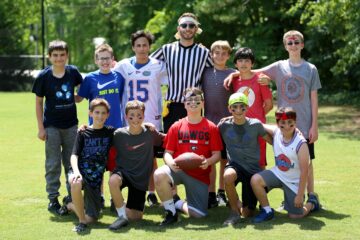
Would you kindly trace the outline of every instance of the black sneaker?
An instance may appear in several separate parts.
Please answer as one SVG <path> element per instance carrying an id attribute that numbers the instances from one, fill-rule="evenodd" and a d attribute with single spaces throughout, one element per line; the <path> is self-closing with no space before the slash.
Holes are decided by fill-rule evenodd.
<path id="1" fill-rule="evenodd" d="M 63 204 L 59 209 L 57 212 L 60 216 L 68 215 L 69 214 L 69 210 L 67 206 L 68 204 L 72 202 L 72 200 L 70 196 L 68 195 L 69 196 L 65 196 L 62 201 L 63 203 Z"/>
<path id="2" fill-rule="evenodd" d="M 208 203 L 208 209 L 217 207 L 218 206 L 218 202 L 215 192 L 209 192 Z"/>
<path id="3" fill-rule="evenodd" d="M 176 222 L 177 222 L 178 218 L 178 216 L 176 212 L 174 216 L 171 211 L 168 210 L 165 210 L 165 214 L 166 214 L 164 219 L 160 224 L 160 226 L 165 226 L 170 225 Z"/>
<path id="4" fill-rule="evenodd" d="M 61 207 L 61 206 L 57 198 L 51 200 L 50 201 L 48 205 L 48 211 L 50 211 L 50 212 L 58 214 L 58 212 Z"/>
<path id="5" fill-rule="evenodd" d="M 129 221 L 123 217 L 121 216 L 122 217 L 118 217 L 109 227 L 110 230 L 117 230 L 128 225 Z"/>
<path id="6" fill-rule="evenodd" d="M 226 206 L 228 205 L 228 201 L 224 190 L 218 190 L 217 197 L 219 207 L 220 206 Z"/>
<path id="7" fill-rule="evenodd" d="M 174 204 L 181 199 L 180 198 L 177 194 L 176 194 L 174 194 L 173 197 Z"/>
<path id="8" fill-rule="evenodd" d="M 147 201 L 150 208 L 151 207 L 158 206 L 159 204 L 158 200 L 155 194 L 153 193 L 149 193 L 147 197 Z"/>
<path id="9" fill-rule="evenodd" d="M 83 232 L 87 230 L 87 224 L 83 223 L 80 223 L 71 230 L 78 233 Z"/>

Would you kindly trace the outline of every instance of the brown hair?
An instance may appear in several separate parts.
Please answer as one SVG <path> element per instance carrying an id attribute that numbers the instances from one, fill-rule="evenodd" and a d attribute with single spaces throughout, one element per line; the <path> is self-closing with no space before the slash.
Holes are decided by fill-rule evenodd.
<path id="1" fill-rule="evenodd" d="M 102 52 L 106 52 L 106 51 L 110 53 L 113 58 L 113 49 L 110 45 L 106 44 L 102 44 L 100 45 L 97 47 L 96 46 L 95 53 L 95 58 L 97 58 L 98 53 Z"/>
<path id="2" fill-rule="evenodd" d="M 54 40 L 50 42 L 48 46 L 48 55 L 50 56 L 53 51 L 58 50 L 62 51 L 63 49 L 68 55 L 68 47 L 66 42 L 61 40 Z"/>
<path id="3" fill-rule="evenodd" d="M 185 89 L 183 93 L 183 96 L 185 99 L 191 96 L 199 96 L 197 95 L 201 96 L 201 99 L 204 100 L 203 91 L 200 89 L 195 87 L 192 87 Z"/>
<path id="4" fill-rule="evenodd" d="M 217 40 L 219 41 L 215 41 L 211 46 L 211 52 L 212 52 L 217 48 L 219 48 L 227 51 L 230 56 L 232 49 L 228 41 L 222 40 Z"/>
<path id="5" fill-rule="evenodd" d="M 93 99 L 90 103 L 89 108 L 90 113 L 91 111 L 92 113 L 97 106 L 102 106 L 106 108 L 107 112 L 111 111 L 110 110 L 110 106 L 109 104 L 105 99 L 101 98 L 97 98 Z"/>
<path id="6" fill-rule="evenodd" d="M 132 110 L 137 109 L 142 110 L 143 114 L 145 111 L 145 104 L 142 102 L 138 100 L 134 100 L 127 102 L 125 109 L 125 113 L 128 114 L 129 111 Z"/>

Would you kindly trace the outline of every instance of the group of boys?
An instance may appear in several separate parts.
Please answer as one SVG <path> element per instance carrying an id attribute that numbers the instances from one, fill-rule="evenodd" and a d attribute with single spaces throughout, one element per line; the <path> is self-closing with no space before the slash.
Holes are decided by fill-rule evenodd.
<path id="1" fill-rule="evenodd" d="M 201 33 L 198 20 L 193 13 L 184 13 L 178 20 L 176 37 L 179 41 L 162 46 L 149 57 L 153 36 L 143 31 L 135 32 L 130 39 L 135 56 L 121 61 L 113 66 L 114 55 L 111 47 L 105 43 L 95 49 L 95 62 L 100 70 L 88 74 L 83 81 L 81 75 L 75 67 L 67 65 L 68 49 L 64 41 L 54 41 L 49 44 L 49 59 L 52 65 L 43 70 L 34 82 L 33 91 L 36 95 L 36 113 L 39 131 L 38 137 L 46 142 L 46 188 L 49 200 L 48 210 L 60 213 L 74 211 L 80 220 L 74 231 L 81 232 L 87 229 L 87 225 L 97 220 L 101 209 L 101 187 L 111 145 L 116 150 L 115 165 L 110 170 L 109 188 L 118 217 L 109 228 L 114 231 L 125 226 L 131 221 L 143 218 L 146 193 L 149 187 L 151 199 L 157 203 L 151 179 L 167 213 L 160 225 L 165 226 L 177 221 L 179 211 L 194 217 L 205 217 L 208 209 L 217 205 L 220 199 L 226 204 L 225 189 L 231 213 L 223 224 L 234 225 L 243 217 L 253 216 L 258 199 L 261 206 L 260 214 L 252 220 L 257 223 L 273 218 L 274 212 L 267 201 L 265 188 L 269 190 L 275 187 L 284 188 L 284 206 L 290 217 L 301 217 L 319 208 L 318 198 L 314 191 L 311 160 L 314 156 L 313 144 L 317 139 L 317 91 L 321 86 L 315 66 L 302 59 L 300 53 L 305 44 L 302 34 L 296 31 L 286 32 L 283 40 L 285 48 L 289 53 L 289 60 L 277 62 L 263 69 L 252 71 L 255 58 L 251 48 L 240 48 L 235 54 L 234 63 L 238 71 L 225 67 L 232 49 L 227 41 L 216 41 L 209 50 L 194 42 L 195 33 Z M 173 159 L 185 152 L 194 152 L 203 157 L 201 167 L 191 170 L 180 170 Z M 276 113 L 277 127 L 265 125 L 265 116 L 272 108 L 272 96 L 268 87 L 269 79 L 276 80 L 279 108 Z M 77 132 L 76 102 L 80 102 L 83 98 L 89 99 L 89 127 Z M 65 170 L 68 195 L 63 201 L 64 207 L 58 202 L 62 161 Z M 276 167 L 264 171 L 266 164 L 266 141 L 274 145 Z M 167 114 L 162 121 L 161 84 L 168 84 L 166 99 Z M 165 165 L 156 170 L 156 146 L 162 146 L 166 149 L 163 156 Z M 216 164 L 221 158 L 219 191 L 217 197 L 215 192 Z M 185 185 L 186 201 L 182 200 L 174 192 L 179 184 Z M 238 197 L 235 186 L 242 181 L 242 202 Z M 126 204 L 121 192 L 124 187 L 128 187 L 128 198 Z M 304 193 L 307 185 L 309 199 L 304 207 Z M 143 125 L 144 121 L 151 123 L 151 127 Z M 159 133 L 163 126 L 167 134 Z M 73 94 L 78 85 L 78 94 Z M 264 72 L 269 78 L 259 73 Z M 231 84 L 233 89 L 226 89 Z"/>

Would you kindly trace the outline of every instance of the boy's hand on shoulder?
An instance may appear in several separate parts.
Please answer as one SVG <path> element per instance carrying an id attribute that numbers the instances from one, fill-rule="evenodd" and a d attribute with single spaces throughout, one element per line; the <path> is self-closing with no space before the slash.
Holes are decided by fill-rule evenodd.
<path id="1" fill-rule="evenodd" d="M 88 127 L 86 124 L 83 124 L 79 126 L 77 132 L 81 132 L 85 131 Z"/>
<path id="2" fill-rule="evenodd" d="M 233 78 L 238 77 L 239 77 L 240 74 L 237 70 L 236 72 L 230 73 L 225 79 L 223 85 L 225 89 L 229 90 L 233 80 Z"/>
<path id="3" fill-rule="evenodd" d="M 37 135 L 40 140 L 45 141 L 47 137 L 45 129 L 41 129 L 38 131 L 38 135 Z"/>
<path id="4" fill-rule="evenodd" d="M 144 125 L 144 126 L 151 131 L 155 131 L 156 130 L 156 126 L 152 123 L 148 122 L 146 122 L 142 124 Z"/>
<path id="5" fill-rule="evenodd" d="M 271 80 L 269 76 L 265 75 L 267 74 L 260 73 L 259 75 L 258 82 L 260 85 L 269 85 Z"/>
<path id="6" fill-rule="evenodd" d="M 230 116 L 223 118 L 219 121 L 218 126 L 225 122 L 225 121 L 233 119 L 233 116 Z"/>

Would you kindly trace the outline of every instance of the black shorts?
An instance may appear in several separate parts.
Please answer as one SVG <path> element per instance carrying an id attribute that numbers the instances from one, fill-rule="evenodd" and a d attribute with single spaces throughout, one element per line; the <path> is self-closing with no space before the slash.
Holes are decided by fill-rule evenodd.
<path id="1" fill-rule="evenodd" d="M 240 181 L 242 184 L 242 201 L 243 207 L 248 207 L 248 209 L 255 210 L 257 203 L 257 199 L 252 189 L 250 182 L 251 178 L 254 174 L 252 174 L 248 172 L 243 168 L 239 165 L 233 162 L 231 164 L 230 162 L 226 165 L 225 170 L 228 168 L 231 168 L 235 170 L 237 175 L 237 178 L 235 182 L 235 187 Z"/>
<path id="2" fill-rule="evenodd" d="M 307 141 L 307 146 L 308 144 L 310 158 L 311 160 L 315 159 L 314 144 L 315 143 L 311 143 L 310 145 L 309 140 L 310 139 L 306 139 Z"/>
<path id="3" fill-rule="evenodd" d="M 128 187 L 128 196 L 126 204 L 126 208 L 137 210 L 143 212 L 143 210 L 144 212 L 146 191 L 139 190 L 132 186 L 132 185 L 127 179 L 121 172 L 121 170 L 115 169 L 112 174 L 116 174 L 120 176 L 122 180 L 121 190 L 126 187 Z"/>
<path id="4" fill-rule="evenodd" d="M 165 117 L 163 119 L 163 124 L 164 132 L 167 133 L 172 124 L 180 119 L 185 117 L 187 116 L 187 112 L 185 108 L 183 103 L 173 102 L 172 101 L 169 105 L 169 114 Z"/>
<path id="5" fill-rule="evenodd" d="M 221 158 L 223 159 L 227 159 L 227 156 L 226 145 L 225 143 L 222 138 L 223 150 L 221 152 Z"/>

